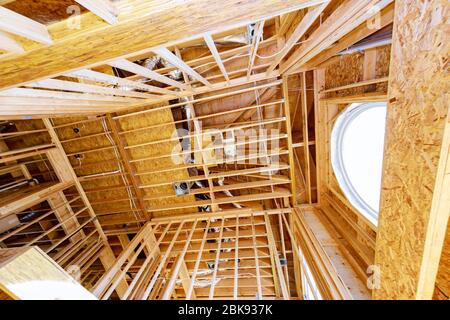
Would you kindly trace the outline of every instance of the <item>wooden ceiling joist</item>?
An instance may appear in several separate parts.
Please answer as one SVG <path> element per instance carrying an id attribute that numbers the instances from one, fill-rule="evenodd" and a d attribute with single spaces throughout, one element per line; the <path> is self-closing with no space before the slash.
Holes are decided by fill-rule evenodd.
<path id="1" fill-rule="evenodd" d="M 58 40 L 48 47 L 39 47 L 18 57 L 7 57 L 0 60 L 0 88 L 4 89 L 21 85 L 25 83 L 58 76 L 66 72 L 90 68 L 102 64 L 106 61 L 111 61 L 132 56 L 142 52 L 151 52 L 153 48 L 179 43 L 202 35 L 208 32 L 218 32 L 246 25 L 250 21 L 254 21 L 275 16 L 279 14 L 304 8 L 324 2 L 324 0 L 262 0 L 257 2 L 250 0 L 236 0 L 228 1 L 226 6 L 220 0 L 190 0 L 181 4 L 177 2 L 169 2 L 155 10 L 155 3 L 144 0 L 139 0 L 134 10 L 122 13 L 119 22 L 115 25 L 102 26 L 91 31 L 88 36 L 82 32 L 69 38 Z M 220 10 L 220 15 L 212 17 L 210 13 Z M 192 17 L 211 17 L 207 20 L 203 19 L 199 20 Z M 48 51 L 52 53 L 52 60 L 47 57 Z M 236 15 L 236 10 L 242 14 Z M 83 56 L 83 62 L 78 58 Z M 130 32 L 129 36 L 122 37 Z"/>
<path id="2" fill-rule="evenodd" d="M 311 26 L 322 13 L 326 8 L 330 2 L 326 2 L 314 8 L 309 8 L 309 10 L 295 29 L 289 38 L 280 52 L 276 56 L 274 60 L 270 66 L 267 70 L 267 72 L 273 71 L 277 66 L 292 49 L 297 43 L 304 35 Z"/>
<path id="3" fill-rule="evenodd" d="M 152 50 L 154 53 L 160 56 L 168 62 L 182 71 L 186 73 L 194 79 L 198 80 L 199 81 L 205 85 L 209 87 L 211 87 L 211 83 L 208 81 L 182 60 L 166 48 L 162 47 L 163 48 L 157 48 Z"/>
<path id="4" fill-rule="evenodd" d="M 252 72 L 256 57 L 259 47 L 261 40 L 263 34 L 265 21 L 264 20 L 257 23 L 256 22 L 254 33 L 250 50 L 250 56 L 248 66 L 247 74 L 247 78 L 249 78 Z"/>
<path id="5" fill-rule="evenodd" d="M 15 40 L 13 36 L 5 32 L 0 31 L 0 51 L 5 51 L 9 53 L 11 53 L 20 54 L 24 52 L 24 50 L 22 46 L 19 42 Z"/>
<path id="6" fill-rule="evenodd" d="M 80 283 L 101 299 L 147 300 L 152 299 L 369 299 L 424 299 L 448 297 L 448 200 L 447 192 L 450 134 L 445 63 L 448 54 L 447 9 L 440 0 L 428 0 L 419 5 L 390 0 L 228 0 L 144 1 L 74 0 L 84 7 L 76 33 L 51 7 L 49 21 L 25 10 L 18 2 L 0 8 L 0 120 L 0 202 L 0 247 L 37 245 L 65 270 L 74 264 L 80 267 Z M 340 184 L 333 162 L 333 127 L 350 103 L 387 102 L 387 126 L 379 218 L 375 221 L 356 208 Z M 382 275 L 379 289 L 369 292 L 367 269 L 379 265 Z"/>
<path id="7" fill-rule="evenodd" d="M 296 68 L 300 67 L 319 54 L 352 30 L 373 16 L 379 13 L 376 9 L 381 10 L 394 1 L 392 0 L 365 0 L 361 1 L 353 0 L 347 0 L 340 5 L 324 23 L 317 28 L 310 37 L 312 40 L 305 43 L 297 48 L 292 54 L 287 61 L 281 64 L 280 73 L 290 73 Z"/>
<path id="8" fill-rule="evenodd" d="M 117 16 L 118 12 L 117 8 L 115 8 L 114 4 L 109 0 L 74 0 L 78 3 L 84 7 L 110 24 L 117 24 L 118 20 Z"/>
<path id="9" fill-rule="evenodd" d="M 176 87 L 182 90 L 186 90 L 188 89 L 187 85 L 174 80 L 142 66 L 124 59 L 120 59 L 109 63 L 110 66 L 118 68 L 135 74 L 153 80 L 172 86 Z"/>
<path id="10" fill-rule="evenodd" d="M 219 53 L 212 37 L 210 34 L 204 34 L 204 39 L 216 62 L 226 81 L 229 82 L 229 77 L 225 67 Z"/>
<path id="11" fill-rule="evenodd" d="M 103 73 L 91 70 L 80 70 L 72 72 L 63 75 L 70 77 L 91 81 L 94 81 L 118 86 L 129 87 L 145 91 L 156 93 L 160 93 L 165 94 L 172 95 L 172 97 L 179 95 L 178 92 L 154 86 L 139 82 L 140 81 L 133 81 L 126 79 L 113 76 Z"/>
<path id="12" fill-rule="evenodd" d="M 140 98 L 149 98 L 158 97 L 155 95 L 149 94 L 130 91 L 88 84 L 62 80 L 54 79 L 46 79 L 24 85 L 24 86 L 32 88 L 37 88 L 50 89 L 70 91 L 76 92 L 87 93 L 102 94 L 106 94 L 118 96 Z M 167 91 L 162 89 L 156 89 L 164 92 L 161 93 L 167 93 Z"/>
<path id="13" fill-rule="evenodd" d="M 53 42 L 49 33 L 46 26 L 41 24 L 26 17 L 22 15 L 16 13 L 4 7 L 0 6 L 0 31 L 4 31 L 13 34 L 47 45 L 51 45 Z"/>
<path id="14" fill-rule="evenodd" d="M 323 51 L 318 55 L 299 68 L 298 71 L 308 70 L 318 66 L 347 48 L 351 47 L 351 46 L 378 31 L 379 29 L 373 27 L 367 23 L 362 23 L 357 27 L 343 37 L 329 48 Z M 393 22 L 394 14 L 394 3 L 392 3 L 380 11 L 380 15 L 377 21 L 378 21 L 380 29 L 385 27 Z"/>

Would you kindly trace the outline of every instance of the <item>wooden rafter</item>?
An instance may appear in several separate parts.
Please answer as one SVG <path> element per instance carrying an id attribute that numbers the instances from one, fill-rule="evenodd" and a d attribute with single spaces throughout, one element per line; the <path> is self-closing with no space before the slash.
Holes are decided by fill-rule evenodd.
<path id="1" fill-rule="evenodd" d="M 289 58 L 286 62 L 282 64 L 280 69 L 281 73 L 289 73 L 306 63 L 355 28 L 378 12 L 371 9 L 376 5 L 381 10 L 394 0 L 367 0 L 361 1 L 351 0 L 347 0 L 339 6 L 325 22 L 315 30 L 311 37 L 312 40 L 300 46 Z"/>
<path id="2" fill-rule="evenodd" d="M 111 24 L 117 24 L 118 21 L 117 16 L 117 10 L 114 5 L 110 0 L 74 0 L 78 3 L 89 10 L 93 13 L 101 18 L 107 22 Z"/>
<path id="3" fill-rule="evenodd" d="M 186 73 L 193 78 L 199 81 L 205 85 L 209 87 L 211 87 L 211 83 L 208 81 L 193 69 L 189 66 L 182 60 L 166 48 L 157 48 L 152 50 L 154 53 L 160 56 L 167 61 L 182 71 Z"/>
<path id="4" fill-rule="evenodd" d="M 310 27 L 326 8 L 330 2 L 326 2 L 314 8 L 310 8 L 309 10 L 295 29 L 280 52 L 276 56 L 274 60 L 270 66 L 267 70 L 267 72 L 272 72 L 283 59 L 291 50 L 302 37 Z"/>
<path id="5" fill-rule="evenodd" d="M 247 72 L 247 78 L 249 78 L 253 69 L 256 57 L 259 47 L 263 35 L 265 20 L 258 22 L 255 26 L 254 34 L 252 40 L 252 45 L 250 49 L 250 55 Z"/>
<path id="6" fill-rule="evenodd" d="M 5 51 L 9 53 L 14 53 L 19 54 L 24 52 L 24 50 L 22 46 L 19 42 L 15 40 L 13 36 L 12 36 L 7 33 L 0 31 L 0 50 Z"/>
<path id="7" fill-rule="evenodd" d="M 170 86 L 173 86 L 183 90 L 187 90 L 187 86 L 185 84 L 178 82 L 156 72 L 125 59 L 121 59 L 108 63 L 112 66 L 124 70 L 131 72 L 137 75 L 166 84 Z"/>
<path id="8" fill-rule="evenodd" d="M 53 42 L 49 33 L 46 26 L 41 24 L 15 12 L 8 9 L 0 6 L 0 31 L 5 31 L 35 41 L 45 44 L 49 45 L 53 43 Z"/>
<path id="9" fill-rule="evenodd" d="M 210 34 L 205 34 L 204 37 L 206 43 L 214 58 L 226 81 L 229 82 L 229 77 L 225 67 L 219 53 L 212 37 Z"/>
<path id="10" fill-rule="evenodd" d="M 15 87 L 25 83 L 60 75 L 69 71 L 91 68 L 102 64 L 106 61 L 129 57 L 139 52 L 151 52 L 153 48 L 179 43 L 186 39 L 198 37 L 207 32 L 222 31 L 245 25 L 250 20 L 255 20 L 272 17 L 285 12 L 301 9 L 322 2 L 317 0 L 264 0 L 256 2 L 249 0 L 234 0 L 227 2 L 227 6 L 223 6 L 223 2 L 218 0 L 190 0 L 186 3 L 169 2 L 155 10 L 155 3 L 144 0 L 139 0 L 133 11 L 121 13 L 121 20 L 115 25 L 107 25 L 89 32 L 89 41 L 86 41 L 86 33 L 80 32 L 77 36 L 73 36 L 56 41 L 53 45 L 47 48 L 39 47 L 19 57 L 7 57 L 0 60 L 0 88 L 5 88 Z M 208 17 L 210 12 L 214 11 L 219 8 L 221 12 L 220 16 L 211 17 L 208 22 L 202 18 L 201 23 L 192 17 Z M 51 50 L 53 59 L 49 59 L 46 55 L 47 50 Z M 133 35 L 125 37 L 122 36 L 133 29 Z M 79 56 L 83 56 L 83 63 L 79 62 Z M 235 15 L 236 10 L 242 12 L 239 16 Z M 186 21 L 180 25 L 179 21 Z"/>

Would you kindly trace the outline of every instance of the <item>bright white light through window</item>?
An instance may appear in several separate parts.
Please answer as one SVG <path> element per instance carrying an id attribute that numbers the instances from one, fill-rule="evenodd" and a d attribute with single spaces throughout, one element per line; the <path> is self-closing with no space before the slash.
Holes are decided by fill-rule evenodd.
<path id="1" fill-rule="evenodd" d="M 367 103 L 365 104 L 354 104 L 347 108 L 337 119 L 332 134 L 331 151 L 332 163 L 335 175 L 343 191 L 352 205 L 368 218 L 372 223 L 377 224 L 380 198 L 382 169 L 386 120 L 386 103 Z"/>

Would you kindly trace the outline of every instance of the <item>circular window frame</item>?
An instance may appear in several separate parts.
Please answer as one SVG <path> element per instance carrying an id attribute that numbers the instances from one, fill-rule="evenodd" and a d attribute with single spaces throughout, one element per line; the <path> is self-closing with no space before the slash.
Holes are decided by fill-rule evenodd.
<path id="1" fill-rule="evenodd" d="M 342 111 L 335 121 L 331 134 L 331 156 L 331 162 L 333 171 L 339 185 L 344 194 L 352 205 L 367 219 L 376 226 L 378 218 L 378 212 L 367 203 L 356 190 L 349 177 L 344 165 L 342 147 L 345 134 L 351 122 L 361 114 L 370 109 L 382 107 L 387 108 L 387 102 L 368 102 L 366 103 L 362 103 L 352 104 Z"/>

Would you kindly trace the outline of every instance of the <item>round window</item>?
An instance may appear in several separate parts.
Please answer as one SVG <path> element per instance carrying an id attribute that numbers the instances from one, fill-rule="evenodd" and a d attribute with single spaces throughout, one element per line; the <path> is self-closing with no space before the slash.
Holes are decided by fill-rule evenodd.
<path id="1" fill-rule="evenodd" d="M 342 190 L 352 205 L 374 224 L 377 225 L 380 198 L 385 129 L 387 103 L 366 103 L 364 104 L 352 104 L 339 115 L 332 131 L 331 140 L 331 159 L 334 172 Z"/>

